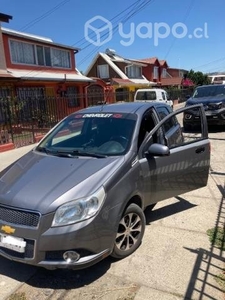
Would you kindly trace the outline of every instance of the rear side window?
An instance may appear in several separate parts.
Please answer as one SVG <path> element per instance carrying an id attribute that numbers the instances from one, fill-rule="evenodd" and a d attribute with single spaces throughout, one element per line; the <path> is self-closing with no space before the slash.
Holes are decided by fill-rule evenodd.
<path id="1" fill-rule="evenodd" d="M 164 123 L 164 128 L 166 134 L 171 128 L 177 124 L 177 121 L 175 117 L 172 117 L 174 118 L 170 118 L 167 122 Z M 165 107 L 160 107 L 156 109 L 158 113 L 160 120 L 163 120 L 168 114 L 169 116 L 170 111 Z"/>
<path id="2" fill-rule="evenodd" d="M 136 100 L 140 100 L 147 101 L 156 100 L 156 92 L 154 91 L 138 91 L 136 96 Z"/>

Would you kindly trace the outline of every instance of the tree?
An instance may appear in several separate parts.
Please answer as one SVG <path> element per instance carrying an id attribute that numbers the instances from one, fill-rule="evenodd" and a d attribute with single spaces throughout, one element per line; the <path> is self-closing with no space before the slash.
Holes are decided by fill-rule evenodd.
<path id="1" fill-rule="evenodd" d="M 199 71 L 195 72 L 195 71 L 191 69 L 187 74 L 187 78 L 191 79 L 195 85 L 205 85 L 210 84 L 210 80 L 207 75 L 202 73 L 202 72 Z"/>

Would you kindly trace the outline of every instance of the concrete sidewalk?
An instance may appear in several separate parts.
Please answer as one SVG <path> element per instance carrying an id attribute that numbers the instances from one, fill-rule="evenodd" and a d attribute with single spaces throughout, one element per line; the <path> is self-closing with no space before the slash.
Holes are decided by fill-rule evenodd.
<path id="1" fill-rule="evenodd" d="M 150 300 L 164 300 L 183 299 L 204 300 L 209 299 L 224 300 L 224 293 L 214 278 L 222 273 L 224 268 L 224 252 L 210 244 L 206 231 L 211 228 L 224 225 L 225 211 L 224 196 L 225 160 L 224 152 L 225 146 L 225 132 L 210 133 L 212 147 L 211 164 L 211 170 L 207 187 L 158 203 L 153 211 L 146 210 L 147 225 L 142 244 L 134 254 L 120 261 L 114 262 L 109 258 L 87 271 L 81 271 L 64 273 L 60 271 L 52 274 L 47 271 L 12 262 L 0 257 L 0 299 L 8 299 L 9 295 L 16 292 L 26 294 L 26 300 L 68 299 L 77 299 L 88 300 L 92 299 L 111 300 L 121 299 Z M 16 160 L 22 155 L 32 149 L 34 145 L 0 153 L 0 170 Z M 75 276 L 83 284 L 76 284 L 77 279 L 69 290 L 66 282 L 70 281 L 71 276 Z M 90 280 L 90 274 L 94 274 L 94 280 Z M 31 281 L 28 279 L 33 276 Z"/>
<path id="2" fill-rule="evenodd" d="M 26 146 L 3 152 L 0 153 L 0 171 L 5 168 L 13 162 L 20 158 L 21 156 L 25 154 L 29 151 L 35 147 L 35 144 L 31 144 L 33 145 Z"/>

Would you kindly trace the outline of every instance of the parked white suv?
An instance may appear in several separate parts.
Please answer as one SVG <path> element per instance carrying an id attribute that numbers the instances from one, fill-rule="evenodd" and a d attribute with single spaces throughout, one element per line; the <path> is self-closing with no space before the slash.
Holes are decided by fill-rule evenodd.
<path id="1" fill-rule="evenodd" d="M 156 88 L 152 89 L 138 89 L 135 94 L 134 98 L 134 102 L 143 102 L 159 101 L 167 104 L 173 107 L 173 101 L 168 99 L 168 97 L 167 92 L 163 89 Z"/>

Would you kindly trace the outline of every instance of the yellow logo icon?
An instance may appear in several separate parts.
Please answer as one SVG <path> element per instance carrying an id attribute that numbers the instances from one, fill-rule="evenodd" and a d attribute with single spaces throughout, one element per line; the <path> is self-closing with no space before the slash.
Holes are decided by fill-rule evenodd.
<path id="1" fill-rule="evenodd" d="M 6 226 L 3 226 L 2 225 L 1 230 L 8 234 L 11 234 L 15 232 L 15 229 L 9 226 L 5 225 Z"/>

